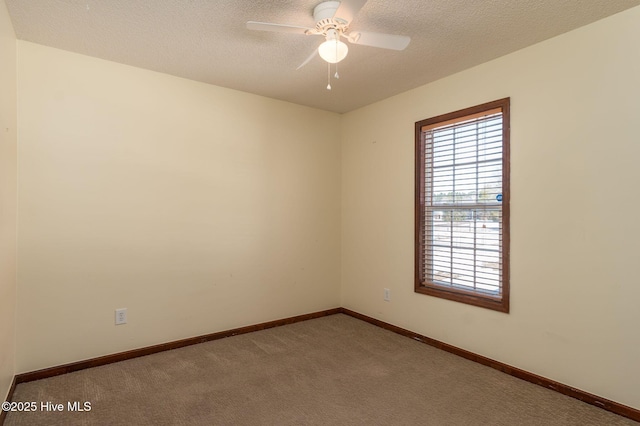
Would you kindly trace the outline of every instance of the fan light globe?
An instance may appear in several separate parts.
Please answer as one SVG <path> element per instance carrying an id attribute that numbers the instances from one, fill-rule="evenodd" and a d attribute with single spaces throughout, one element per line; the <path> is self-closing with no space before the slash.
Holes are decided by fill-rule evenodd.
<path id="1" fill-rule="evenodd" d="M 318 49 L 318 52 L 322 59 L 329 63 L 337 63 L 343 60 L 347 56 L 348 50 L 348 46 L 343 42 L 339 40 L 335 39 L 329 39 L 321 44 Z"/>

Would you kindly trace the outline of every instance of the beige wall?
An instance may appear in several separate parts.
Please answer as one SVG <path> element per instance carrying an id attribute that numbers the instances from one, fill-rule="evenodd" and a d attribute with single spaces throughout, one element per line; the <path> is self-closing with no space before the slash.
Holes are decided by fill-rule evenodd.
<path id="1" fill-rule="evenodd" d="M 16 300 L 16 167 L 17 160 L 16 153 L 17 136 L 16 129 L 16 38 L 4 1 L 0 1 L 0 400 L 4 401 L 4 397 L 8 392 L 15 370 L 15 353 L 16 349 L 15 330 Z"/>
<path id="2" fill-rule="evenodd" d="M 140 347 L 339 306 L 340 256 L 340 159 L 339 115 L 18 41 L 19 210 L 20 214 L 17 372 L 23 372 Z M 128 324 L 114 327 L 114 309 L 128 307 Z"/>
<path id="3" fill-rule="evenodd" d="M 640 325 L 638 262 L 640 251 L 640 128 L 638 120 L 640 116 L 640 6 L 620 14 L 458 74 L 342 116 L 342 206 L 342 302 L 345 307 L 624 404 L 640 409 Z M 512 233 L 511 238 L 511 315 L 413 293 L 414 121 L 511 96 Z M 384 287 L 390 288 L 392 302 L 383 302 Z"/>

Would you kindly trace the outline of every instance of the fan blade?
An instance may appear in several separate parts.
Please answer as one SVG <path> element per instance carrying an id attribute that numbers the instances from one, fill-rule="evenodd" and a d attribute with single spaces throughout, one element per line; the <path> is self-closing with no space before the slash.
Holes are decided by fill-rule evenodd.
<path id="1" fill-rule="evenodd" d="M 346 21 L 347 24 L 351 23 L 354 17 L 367 1 L 368 0 L 342 0 L 340 4 L 333 17 L 335 19 L 340 19 Z"/>
<path id="2" fill-rule="evenodd" d="M 397 50 L 404 50 L 410 42 L 410 37 L 406 36 L 367 32 L 353 32 L 348 35 L 348 40 L 352 43 L 358 45 L 363 45 L 381 48 Z"/>
<path id="3" fill-rule="evenodd" d="M 248 21 L 246 24 L 248 29 L 252 30 L 267 31 L 280 32 L 302 34 L 306 34 L 310 30 L 314 30 L 307 27 L 303 27 L 291 25 L 258 22 L 252 21 Z"/>
<path id="4" fill-rule="evenodd" d="M 316 49 L 314 49 L 313 53 L 300 65 L 295 69 L 298 70 L 304 66 L 308 63 L 318 55 L 318 50 Z"/>

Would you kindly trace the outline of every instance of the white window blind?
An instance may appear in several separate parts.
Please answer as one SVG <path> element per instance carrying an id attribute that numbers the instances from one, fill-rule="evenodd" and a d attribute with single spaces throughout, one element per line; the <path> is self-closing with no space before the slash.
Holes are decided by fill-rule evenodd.
<path id="1" fill-rule="evenodd" d="M 469 292 L 487 298 L 501 299 L 503 294 L 504 271 L 503 240 L 504 234 L 503 211 L 504 124 L 502 107 L 487 110 L 457 118 L 420 126 L 423 162 L 420 201 L 422 205 L 418 244 L 421 284 L 453 291 Z"/>

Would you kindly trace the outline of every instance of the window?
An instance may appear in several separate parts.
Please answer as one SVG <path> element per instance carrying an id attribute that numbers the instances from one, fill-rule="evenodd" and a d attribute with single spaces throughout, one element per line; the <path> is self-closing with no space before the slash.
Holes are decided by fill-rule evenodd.
<path id="1" fill-rule="evenodd" d="M 415 126 L 416 142 L 416 158 L 415 291 L 425 294 L 505 312 L 509 310 L 509 97 L 500 100 L 417 122 Z"/>

